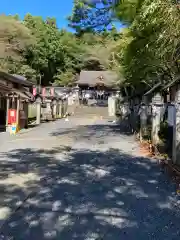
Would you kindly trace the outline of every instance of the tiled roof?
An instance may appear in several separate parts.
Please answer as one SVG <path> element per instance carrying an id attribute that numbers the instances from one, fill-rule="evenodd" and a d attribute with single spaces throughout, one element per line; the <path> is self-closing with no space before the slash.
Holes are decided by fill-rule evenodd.
<path id="1" fill-rule="evenodd" d="M 13 74 L 15 75 L 13 75 L 8 73 L 1 70 L 0 71 L 0 77 L 5 79 L 9 81 L 14 83 L 18 83 L 24 86 L 29 86 L 29 87 L 33 85 L 32 83 L 26 80 L 27 79 L 22 76 L 18 75 Z"/>
<path id="2" fill-rule="evenodd" d="M 106 85 L 109 86 L 115 85 L 118 79 L 118 77 L 116 73 L 111 71 L 81 71 L 79 79 L 77 82 L 77 84 L 82 84 L 95 85 L 100 82 L 102 82 Z M 102 81 L 100 79 L 102 76 Z"/>

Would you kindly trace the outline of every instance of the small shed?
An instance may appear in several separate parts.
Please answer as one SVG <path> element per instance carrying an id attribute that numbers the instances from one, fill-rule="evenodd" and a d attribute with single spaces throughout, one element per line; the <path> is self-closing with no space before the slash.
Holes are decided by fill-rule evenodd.
<path id="1" fill-rule="evenodd" d="M 2 71 L 0 71 L 0 127 L 1 131 L 4 130 L 8 130 L 12 120 L 9 114 L 10 109 L 11 110 L 15 111 L 16 115 L 15 119 L 14 120 L 20 129 L 26 126 L 27 125 L 28 111 L 28 104 L 27 106 L 28 101 L 32 99 L 33 97 L 32 92 L 32 88 L 33 84 L 25 79 L 24 77 L 17 75 L 12 75 L 6 72 Z"/>

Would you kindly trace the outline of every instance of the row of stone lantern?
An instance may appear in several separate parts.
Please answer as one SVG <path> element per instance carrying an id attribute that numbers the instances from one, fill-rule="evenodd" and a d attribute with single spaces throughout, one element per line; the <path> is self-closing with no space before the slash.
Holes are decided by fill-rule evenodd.
<path id="1" fill-rule="evenodd" d="M 156 84 L 155 86 L 138 99 L 138 100 L 135 104 L 135 99 L 133 99 L 133 110 L 131 114 L 135 114 L 135 117 L 140 119 L 140 141 L 147 135 L 147 131 L 148 121 L 151 126 L 151 132 L 150 134 L 152 145 L 157 146 L 160 142 L 159 133 L 161 124 L 164 120 L 165 116 L 165 110 L 167 110 L 167 115 L 168 135 L 167 137 L 169 146 L 171 150 L 171 155 L 172 161 L 176 164 L 180 165 L 180 87 L 179 80 L 177 77 L 177 80 L 166 85 L 161 83 Z M 125 108 L 128 102 L 129 106 L 132 105 L 130 101 L 121 101 L 121 108 Z M 123 113 L 121 110 L 121 118 L 123 118 Z M 137 106 L 138 111 L 135 110 Z"/>
<path id="2" fill-rule="evenodd" d="M 35 97 L 36 107 L 36 123 L 38 126 L 41 122 L 41 119 L 46 120 L 54 120 L 58 118 L 62 118 L 65 114 L 66 116 L 67 108 L 67 99 L 63 98 L 63 99 L 54 92 L 54 89 L 53 91 L 48 89 L 48 91 L 44 91 L 43 94 L 37 94 L 33 97 Z"/>

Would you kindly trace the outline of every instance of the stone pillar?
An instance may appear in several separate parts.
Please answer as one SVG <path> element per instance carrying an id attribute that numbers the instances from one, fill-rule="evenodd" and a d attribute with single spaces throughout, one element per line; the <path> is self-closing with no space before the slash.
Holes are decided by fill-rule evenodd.
<path id="1" fill-rule="evenodd" d="M 6 131 L 8 131 L 8 113 L 10 104 L 10 100 L 8 96 L 7 95 L 6 109 Z"/>
<path id="2" fill-rule="evenodd" d="M 25 121 L 25 128 L 28 128 L 28 102 L 26 101 L 24 102 L 24 106 L 25 118 L 26 116 Z"/>
<path id="3" fill-rule="evenodd" d="M 66 98 L 65 103 L 65 115 L 68 114 L 68 102 Z M 78 106 L 79 104 L 79 97 L 78 99 Z"/>
<path id="4" fill-rule="evenodd" d="M 157 145 L 158 144 L 160 139 L 159 138 L 159 134 L 161 119 L 161 114 L 163 107 L 164 102 L 163 99 L 162 95 L 159 93 L 157 93 L 153 96 L 152 101 L 152 128 L 151 137 L 153 145 Z"/>
<path id="5" fill-rule="evenodd" d="M 116 96 L 110 96 L 108 99 L 108 112 L 110 117 L 115 117 L 116 113 Z"/>
<path id="6" fill-rule="evenodd" d="M 180 86 L 178 86 L 178 89 L 176 93 L 176 101 L 174 115 L 175 113 L 175 119 L 174 123 L 175 122 L 173 130 L 173 152 L 172 156 L 173 160 L 174 163 L 180 165 Z"/>
<path id="7" fill-rule="evenodd" d="M 62 106 L 63 108 L 62 104 L 62 100 L 59 100 L 59 106 L 58 104 L 59 110 L 59 117 L 62 118 L 63 117 L 62 114 Z"/>
<path id="8" fill-rule="evenodd" d="M 133 127 L 134 125 L 134 130 L 137 134 L 139 131 L 139 119 L 138 114 L 140 102 L 140 99 L 139 98 L 135 98 L 134 100 L 133 109 L 133 116 L 134 122 L 133 120 L 134 124 Z"/>
<path id="9" fill-rule="evenodd" d="M 38 126 L 41 122 L 41 98 L 39 97 L 37 97 L 36 102 L 36 123 Z"/>
<path id="10" fill-rule="evenodd" d="M 120 123 L 120 122 L 122 118 L 122 108 L 121 110 L 122 99 L 123 99 L 120 91 L 117 91 L 115 103 L 115 109 L 116 121 Z"/>
<path id="11" fill-rule="evenodd" d="M 79 102 L 80 104 L 79 99 L 79 90 L 80 90 L 78 85 L 77 85 L 74 90 L 75 90 L 75 96 L 76 94 L 75 101 L 75 105 L 78 106 L 79 106 Z"/>
<path id="12" fill-rule="evenodd" d="M 63 118 L 65 114 L 65 100 L 62 100 L 62 111 L 61 112 Z"/>
<path id="13" fill-rule="evenodd" d="M 141 142 L 146 135 L 147 137 L 147 124 L 148 114 L 147 110 L 148 104 L 147 98 L 148 97 L 144 96 L 143 97 L 139 111 L 140 119 L 140 140 Z"/>
<path id="14" fill-rule="evenodd" d="M 20 111 L 20 98 L 18 95 L 17 102 L 17 107 L 16 120 L 17 132 L 20 128 L 20 125 L 19 127 L 20 124 L 20 120 L 19 122 L 20 118 L 19 119 L 20 115 L 19 117 Z"/>
<path id="15" fill-rule="evenodd" d="M 57 105 L 57 101 L 54 99 L 52 102 L 52 114 L 54 121 L 56 119 Z"/>

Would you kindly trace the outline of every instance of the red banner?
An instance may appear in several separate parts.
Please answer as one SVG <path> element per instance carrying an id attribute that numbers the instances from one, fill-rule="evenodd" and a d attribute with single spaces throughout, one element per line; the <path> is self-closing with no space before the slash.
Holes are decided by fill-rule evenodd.
<path id="1" fill-rule="evenodd" d="M 36 92 L 36 87 L 34 87 L 33 90 L 33 96 L 36 96 L 37 90 Z"/>
<path id="2" fill-rule="evenodd" d="M 8 124 L 10 124 L 10 125 L 14 123 L 16 123 L 16 117 L 17 111 L 14 109 L 9 109 L 8 112 Z"/>

